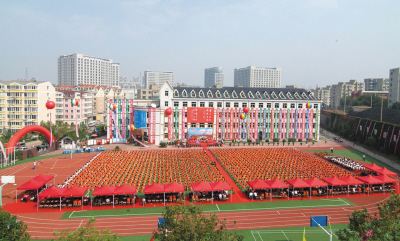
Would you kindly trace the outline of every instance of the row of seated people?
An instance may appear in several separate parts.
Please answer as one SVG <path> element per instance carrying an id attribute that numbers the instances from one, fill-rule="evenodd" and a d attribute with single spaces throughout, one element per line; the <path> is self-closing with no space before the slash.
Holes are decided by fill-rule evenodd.
<path id="1" fill-rule="evenodd" d="M 176 182 L 181 183 L 186 186 L 190 186 L 193 182 L 208 181 L 214 182 L 225 180 L 216 167 L 210 164 L 208 156 L 200 150 L 190 149 L 165 149 L 163 150 L 143 150 L 121 151 L 107 151 L 102 153 L 93 160 L 85 169 L 72 179 L 68 185 L 85 186 L 92 188 L 99 186 L 129 184 L 137 187 L 139 192 L 143 191 L 145 185 L 151 183 L 169 183 Z"/>
<path id="2" fill-rule="evenodd" d="M 304 152 L 290 148 L 262 148 L 258 149 L 250 148 L 220 148 L 211 150 L 227 170 L 242 186 L 246 187 L 248 181 L 260 179 L 263 180 L 278 178 L 282 180 L 288 180 L 296 178 L 309 179 L 316 177 L 321 178 L 335 176 L 348 176 L 352 173 L 326 160 L 311 153 Z"/>
<path id="3" fill-rule="evenodd" d="M 214 192 L 199 192 L 191 193 L 189 197 L 191 201 L 209 201 L 214 200 L 223 201 L 228 200 L 230 196 L 229 191 L 216 191 Z"/>
<path id="4" fill-rule="evenodd" d="M 329 156 L 325 156 L 324 158 L 347 169 L 354 171 L 361 171 L 365 169 L 363 165 L 362 164 L 358 162 L 345 157 Z"/>
<path id="5" fill-rule="evenodd" d="M 114 205 L 133 205 L 135 202 L 136 197 L 134 195 L 134 197 L 126 195 L 117 195 L 115 196 L 114 197 Z M 113 197 L 111 196 L 98 196 L 93 199 L 93 206 L 100 206 L 113 205 Z"/>
<path id="6" fill-rule="evenodd" d="M 58 198 L 49 198 L 40 201 L 39 206 L 41 208 L 59 208 L 60 206 L 60 199 Z M 78 207 L 82 206 L 82 199 L 80 198 L 61 198 L 61 207 Z M 84 206 L 89 204 L 89 198 L 84 196 L 83 203 Z"/>

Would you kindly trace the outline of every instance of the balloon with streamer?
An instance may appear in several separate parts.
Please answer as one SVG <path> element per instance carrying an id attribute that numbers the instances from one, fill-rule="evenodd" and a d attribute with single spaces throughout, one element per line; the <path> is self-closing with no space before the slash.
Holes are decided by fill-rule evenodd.
<path id="1" fill-rule="evenodd" d="M 118 105 L 114 104 L 112 106 L 113 111 L 115 112 L 117 108 L 117 106 Z"/>
<path id="2" fill-rule="evenodd" d="M 240 116 L 240 119 L 243 120 L 247 117 L 246 116 L 243 112 Z"/>
<path id="3" fill-rule="evenodd" d="M 164 113 L 165 113 L 166 116 L 170 116 L 172 113 L 172 107 L 171 109 L 170 107 L 166 109 Z"/>
<path id="4" fill-rule="evenodd" d="M 75 106 L 79 107 L 79 99 L 75 99 Z"/>
<path id="5" fill-rule="evenodd" d="M 50 100 L 49 99 L 46 103 L 46 108 L 50 110 L 55 108 L 55 102 Z"/>
<path id="6" fill-rule="evenodd" d="M 243 110 L 243 112 L 247 114 L 249 112 L 249 108 L 248 107 L 244 107 Z"/>
<path id="7" fill-rule="evenodd" d="M 135 129 L 135 128 L 134 124 L 130 124 L 130 130 L 132 133 Z"/>
<path id="8" fill-rule="evenodd" d="M 311 104 L 309 102 L 306 104 L 306 108 L 309 109 L 311 108 Z"/>

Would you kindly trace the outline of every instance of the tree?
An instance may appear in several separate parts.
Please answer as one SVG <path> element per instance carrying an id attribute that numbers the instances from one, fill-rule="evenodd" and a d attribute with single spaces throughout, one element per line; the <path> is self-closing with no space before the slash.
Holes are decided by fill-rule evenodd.
<path id="1" fill-rule="evenodd" d="M 71 232 L 65 231 L 55 234 L 58 236 L 57 241 L 119 241 L 120 239 L 114 234 L 108 230 L 101 229 L 97 229 L 94 225 L 95 221 L 94 219 L 90 219 L 87 223 L 86 225 L 80 227 L 74 231 Z"/>
<path id="2" fill-rule="evenodd" d="M 163 227 L 159 227 L 159 231 L 156 235 L 157 240 L 164 241 L 240 241 L 244 238 L 234 233 L 227 232 L 226 229 L 225 222 L 219 221 L 215 214 L 203 214 L 197 206 L 175 206 L 173 207 L 166 207 L 166 211 L 164 212 L 165 224 Z"/>
<path id="3" fill-rule="evenodd" d="M 386 201 L 378 206 L 378 215 L 370 215 L 367 210 L 356 211 L 352 213 L 351 217 L 349 219 L 350 223 L 348 228 L 340 230 L 336 233 L 340 241 L 400 241 L 400 195 L 393 195 Z"/>
<path id="4" fill-rule="evenodd" d="M 27 231 L 27 228 L 26 224 L 21 221 L 17 220 L 18 219 L 14 216 L 0 209 L 0 241 L 29 241 L 30 237 Z"/>

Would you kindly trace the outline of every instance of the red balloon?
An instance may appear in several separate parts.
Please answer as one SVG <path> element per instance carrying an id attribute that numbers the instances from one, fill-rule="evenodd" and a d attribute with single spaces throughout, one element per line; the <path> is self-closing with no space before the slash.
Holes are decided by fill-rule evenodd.
<path id="1" fill-rule="evenodd" d="M 243 110 L 243 112 L 247 114 L 249 112 L 249 108 L 248 107 L 244 107 Z"/>
<path id="2" fill-rule="evenodd" d="M 50 100 L 49 99 L 46 103 L 46 108 L 49 109 L 54 109 L 55 107 L 55 102 Z"/>
<path id="3" fill-rule="evenodd" d="M 79 99 L 76 99 L 75 102 L 75 106 L 79 106 Z"/>
<path id="4" fill-rule="evenodd" d="M 172 113 L 172 108 L 168 108 L 166 109 L 165 110 L 165 114 L 166 116 L 170 116 Z"/>
<path id="5" fill-rule="evenodd" d="M 131 124 L 130 126 L 130 130 L 131 132 L 135 129 L 134 124 Z"/>
<path id="6" fill-rule="evenodd" d="M 113 110 L 115 111 L 117 109 L 117 105 L 115 104 L 113 104 Z"/>

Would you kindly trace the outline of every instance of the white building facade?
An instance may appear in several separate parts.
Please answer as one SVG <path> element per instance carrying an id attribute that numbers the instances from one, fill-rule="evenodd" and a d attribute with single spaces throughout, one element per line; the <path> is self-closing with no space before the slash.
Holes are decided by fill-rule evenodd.
<path id="1" fill-rule="evenodd" d="M 113 63 L 113 60 L 88 56 L 83 54 L 76 53 L 70 55 L 60 56 L 58 59 L 58 81 L 59 85 L 75 86 L 82 85 L 90 85 L 113 86 L 118 86 L 120 77 L 120 65 L 117 63 Z"/>
<path id="2" fill-rule="evenodd" d="M 364 79 L 364 90 L 367 91 L 388 91 L 389 89 L 389 79 L 385 78 L 366 78 L 368 79 Z"/>
<path id="3" fill-rule="evenodd" d="M 234 71 L 234 86 L 237 87 L 265 88 L 280 88 L 281 86 L 282 72 L 280 68 L 269 68 L 252 66 L 248 66 L 248 67 L 236 69 Z"/>
<path id="4" fill-rule="evenodd" d="M 174 73 L 172 72 L 149 71 L 148 71 L 145 71 L 144 74 L 143 78 L 144 86 L 145 89 L 149 89 L 153 86 L 157 86 L 157 88 L 160 88 L 163 84 L 168 82 L 169 83 L 173 86 L 175 81 L 174 78 Z"/>

